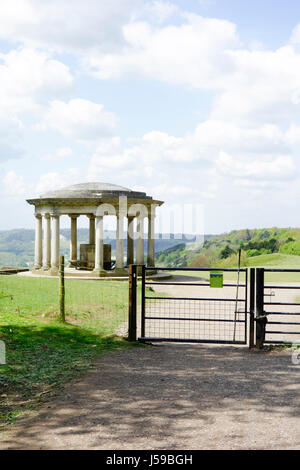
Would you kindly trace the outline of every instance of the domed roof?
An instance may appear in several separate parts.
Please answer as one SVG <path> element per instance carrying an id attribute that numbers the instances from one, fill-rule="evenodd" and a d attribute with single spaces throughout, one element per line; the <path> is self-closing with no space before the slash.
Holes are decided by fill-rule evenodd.
<path id="1" fill-rule="evenodd" d="M 44 202 L 61 203 L 65 200 L 70 200 L 72 199 L 77 201 L 81 200 L 91 200 L 95 199 L 100 201 L 106 199 L 114 199 L 122 196 L 126 196 L 131 199 L 143 199 L 152 200 L 152 196 L 147 196 L 145 192 L 134 191 L 128 188 L 108 183 L 96 182 L 91 182 L 87 183 L 77 184 L 63 188 L 46 192 L 38 198 L 26 200 L 31 204 Z"/>
<path id="2" fill-rule="evenodd" d="M 102 203 L 110 203 L 115 204 L 120 196 L 126 196 L 130 202 L 139 203 L 143 201 L 151 204 L 156 203 L 158 206 L 164 203 L 161 201 L 154 201 L 152 197 L 143 192 L 135 191 L 128 188 L 109 183 L 97 182 L 89 182 L 69 186 L 59 189 L 46 192 L 37 198 L 27 199 L 27 202 L 38 207 L 52 206 L 52 209 L 56 207 L 73 206 L 77 208 L 86 205 L 98 207 L 97 206 Z"/>
<path id="3" fill-rule="evenodd" d="M 41 198 L 84 198 L 103 197 L 101 196 L 108 193 L 111 195 L 117 195 L 127 193 L 132 193 L 133 191 L 128 188 L 108 183 L 96 182 L 92 182 L 88 183 L 84 183 L 68 186 L 64 188 L 52 191 L 49 191 L 41 195 Z M 141 194 L 146 194 L 144 193 L 138 193 Z"/>
<path id="4" fill-rule="evenodd" d="M 91 182 L 89 183 L 84 183 L 72 185 L 67 187 L 63 188 L 64 190 L 77 191 L 83 191 L 87 190 L 96 191 L 102 191 L 100 192 L 107 191 L 124 191 L 128 192 L 132 191 L 128 188 L 109 183 L 97 182 Z"/>

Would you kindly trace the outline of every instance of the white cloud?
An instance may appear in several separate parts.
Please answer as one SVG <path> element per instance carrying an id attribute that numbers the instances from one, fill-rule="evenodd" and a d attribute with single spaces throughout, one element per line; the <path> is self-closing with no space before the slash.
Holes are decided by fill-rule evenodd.
<path id="1" fill-rule="evenodd" d="M 146 21 L 133 21 L 123 26 L 123 32 L 126 45 L 113 52 L 100 51 L 95 50 L 85 56 L 83 61 L 87 71 L 100 79 L 120 79 L 126 77 L 157 80 L 173 84 L 181 84 L 195 88 L 216 90 L 220 93 L 212 107 L 211 118 L 215 120 L 256 123 L 276 123 L 297 115 L 300 101 L 300 54 L 290 44 L 275 50 L 264 50 L 261 45 L 250 50 L 241 47 L 235 25 L 228 21 L 211 18 L 205 18 L 195 14 L 180 12 L 180 25 L 166 25 L 158 27 Z"/>
<path id="2" fill-rule="evenodd" d="M 167 20 L 176 15 L 180 15 L 180 10 L 177 5 L 168 1 L 155 0 L 150 3 L 146 3 L 145 8 L 145 13 L 148 14 L 149 18 L 154 20 L 158 22 L 159 24 L 163 23 Z"/>
<path id="3" fill-rule="evenodd" d="M 189 194 L 214 195 L 222 186 L 224 178 L 236 181 L 246 178 L 250 179 L 272 181 L 282 181 L 296 177 L 297 173 L 291 150 L 289 146 L 290 142 L 287 136 L 277 125 L 265 125 L 256 128 L 240 127 L 233 123 L 208 120 L 198 125 L 194 133 L 188 133 L 180 138 L 158 131 L 153 131 L 123 145 L 118 138 L 106 139 L 92 155 L 87 174 L 94 179 L 111 177 L 118 168 L 118 177 L 127 178 L 133 181 L 137 179 L 144 180 L 150 178 L 154 179 L 158 187 L 169 186 L 170 194 L 173 188 L 180 188 L 183 180 L 188 181 Z M 196 180 L 201 190 L 194 192 Z"/>
<path id="4" fill-rule="evenodd" d="M 0 3 L 0 37 L 14 42 L 18 41 L 30 46 L 45 47 L 60 52 L 82 52 L 90 48 L 105 49 L 112 50 L 124 42 L 121 29 L 123 24 L 129 22 L 134 12 L 144 4 L 143 0 L 112 0 L 99 3 L 97 0 L 48 0 L 9 0 Z"/>
<path id="5" fill-rule="evenodd" d="M 253 38 L 249 50 L 239 42 L 236 26 L 229 21 L 185 13 L 170 1 L 116 0 L 99 4 L 99 0 L 50 0 L 13 0 L 0 3 L 0 38 L 21 44 L 20 48 L 0 55 L 0 156 L 1 160 L 21 154 L 20 146 L 24 128 L 34 133 L 36 120 L 46 133 L 36 139 L 45 138 L 42 157 L 43 162 L 59 162 L 72 156 L 72 165 L 77 165 L 76 144 L 84 142 L 92 156 L 86 159 L 86 169 L 71 169 L 67 172 L 51 171 L 43 174 L 33 189 L 34 194 L 77 182 L 102 179 L 134 188 L 143 186 L 156 197 L 164 199 L 206 200 L 210 198 L 229 203 L 243 192 L 248 196 L 261 194 L 266 189 L 271 196 L 280 198 L 282 187 L 291 186 L 297 195 L 298 164 L 300 87 L 300 57 L 297 46 L 300 41 L 300 25 L 295 28 L 289 44 L 276 50 L 267 50 Z M 202 89 L 216 92 L 206 121 L 199 123 L 195 130 L 182 135 L 176 135 L 151 128 L 138 138 L 121 140 L 116 134 L 117 117 L 100 104 L 77 96 L 91 97 L 94 89 L 85 90 L 94 81 L 85 82 L 84 71 L 103 80 L 131 78 L 145 80 L 154 80 L 187 87 L 196 94 Z M 9 171 L 5 178 L 6 191 L 29 192 L 22 176 Z M 61 62 L 69 59 L 75 70 L 73 77 L 68 66 Z M 132 85 L 125 81 L 123 88 L 132 93 Z M 54 141 L 47 149 L 47 140 L 54 135 Z M 80 94 L 73 85 L 79 74 L 78 87 Z"/>
<path id="6" fill-rule="evenodd" d="M 14 171 L 10 171 L 6 172 L 2 180 L 3 185 L 2 186 L 4 195 L 12 197 L 38 197 L 47 191 L 63 187 L 80 182 L 80 171 L 76 168 L 71 168 L 65 172 L 50 172 L 42 174 L 39 178 L 38 182 L 34 184 L 27 182 L 23 175 L 19 174 Z"/>
<path id="7" fill-rule="evenodd" d="M 190 85 L 197 88 L 223 88 L 227 72 L 232 70 L 232 58 L 226 54 L 226 48 L 234 47 L 239 44 L 234 24 L 224 20 L 205 18 L 192 14 L 185 13 L 185 22 L 177 27 L 173 25 L 156 28 L 145 22 L 131 22 L 123 27 L 123 32 L 127 45 L 118 52 L 110 53 L 100 53 L 96 51 L 85 58 L 84 63 L 91 73 L 102 79 L 114 79 L 126 76 L 134 76 L 159 80 L 171 83 Z"/>
<path id="8" fill-rule="evenodd" d="M 244 178 L 238 178 L 234 183 L 235 186 L 240 187 L 244 189 L 249 190 L 259 191 L 263 190 L 282 189 L 282 182 L 280 181 L 268 180 L 256 180 Z"/>
<path id="9" fill-rule="evenodd" d="M 17 196 L 24 195 L 26 192 L 27 186 L 22 175 L 18 175 L 16 172 L 12 171 L 8 171 L 5 175 L 3 179 L 4 191 L 5 194 L 9 196 Z"/>
<path id="10" fill-rule="evenodd" d="M 64 172 L 49 172 L 41 175 L 38 182 L 35 186 L 33 190 L 33 195 L 38 196 L 48 191 L 55 189 L 59 189 L 64 187 L 70 185 L 82 182 L 82 175 L 78 168 L 71 168 Z"/>
<path id="11" fill-rule="evenodd" d="M 195 142 L 194 145 L 205 153 L 210 156 L 216 156 L 220 150 L 224 150 L 236 153 L 240 158 L 244 155 L 254 154 L 258 155 L 263 154 L 281 154 L 289 151 L 286 137 L 281 129 L 277 125 L 267 124 L 260 125 L 253 127 L 241 126 L 241 125 L 223 120 L 218 120 L 210 119 L 199 124 L 196 129 L 194 138 Z"/>
<path id="12" fill-rule="evenodd" d="M 23 142 L 24 128 L 21 121 L 10 113 L 6 112 L 3 108 L 0 112 L 0 161 L 4 161 L 13 158 L 19 158 L 24 153 Z"/>
<path id="13" fill-rule="evenodd" d="M 33 111 L 37 109 L 40 103 L 44 103 L 49 99 L 62 96 L 72 88 L 73 84 L 73 78 L 67 66 L 61 62 L 51 59 L 47 54 L 31 49 L 12 50 L 6 54 L 0 54 L 0 102 L 2 110 L 6 109 L 16 113 L 27 111 Z"/>
<path id="14" fill-rule="evenodd" d="M 129 168 L 131 174 L 136 163 L 136 167 L 139 167 L 139 163 L 138 156 L 133 148 L 124 148 L 121 144 L 120 138 L 112 138 L 110 139 L 105 139 L 100 143 L 91 157 L 87 171 L 87 180 L 96 181 L 100 178 L 105 177 L 111 172 L 115 172 L 117 169 L 119 174 Z"/>
<path id="15" fill-rule="evenodd" d="M 0 32 L 6 39 L 18 37 L 23 44 L 47 48 L 50 52 L 54 50 L 73 52 L 81 58 L 87 71 L 102 79 L 122 78 L 128 76 L 157 80 L 199 88 L 218 90 L 222 91 L 212 110 L 211 118 L 222 120 L 248 120 L 253 123 L 276 122 L 298 113 L 300 90 L 300 56 L 291 45 L 272 50 L 249 50 L 241 48 L 234 23 L 225 20 L 202 17 L 196 14 L 184 12 L 171 2 L 158 0 L 147 2 L 140 0 L 114 0 L 104 3 L 100 9 L 97 0 L 80 1 L 46 0 L 42 4 L 36 0 L 11 1 L 0 4 Z M 299 26 L 296 27 L 292 36 L 292 42 L 296 42 Z M 155 17 L 158 22 L 168 21 L 167 25 L 154 25 Z M 171 24 L 173 14 L 177 15 L 177 23 Z M 54 87 L 56 80 L 50 80 Z M 34 85 L 35 80 L 27 80 Z"/>
<path id="16" fill-rule="evenodd" d="M 74 138 L 78 141 L 93 140 L 97 140 L 104 136 L 105 137 L 114 133 L 117 122 L 117 118 L 114 114 L 103 110 L 103 105 L 95 103 L 91 101 L 83 99 L 73 99 L 67 103 L 59 100 L 55 100 L 50 103 L 49 108 L 44 117 L 44 126 L 52 128 L 56 130 L 65 136 Z"/>
<path id="17" fill-rule="evenodd" d="M 298 144 L 299 146 L 300 140 L 300 126 L 293 123 L 292 123 L 288 129 L 285 134 L 286 138 L 290 145 Z"/>
<path id="18" fill-rule="evenodd" d="M 21 48 L 17 50 L 12 50 L 6 54 L 0 54 L 0 160 L 5 160 L 12 157 L 17 157 L 25 153 L 23 147 L 23 137 L 25 137 L 26 119 L 33 120 L 39 119 L 44 107 L 48 100 L 64 95 L 72 89 L 73 83 L 73 78 L 68 67 L 61 62 L 51 59 L 48 54 L 31 49 Z"/>
<path id="19" fill-rule="evenodd" d="M 120 137 L 114 137 L 110 138 L 102 138 L 97 147 L 96 152 L 99 155 L 110 155 L 118 153 L 121 149 L 121 141 Z"/>
<path id="20" fill-rule="evenodd" d="M 154 0 L 148 3 L 141 0 L 113 0 L 102 4 L 100 9 L 98 0 L 88 0 L 84 3 L 80 0 L 45 0 L 42 4 L 37 0 L 13 0 L 0 3 L 0 37 L 13 40 L 17 37 L 26 46 L 44 47 L 50 51 L 63 51 L 72 52 L 82 59 L 87 71 L 102 79 L 122 78 L 128 76 L 152 79 L 199 88 L 223 91 L 213 107 L 212 118 L 222 120 L 248 120 L 252 122 L 277 122 L 298 113 L 300 90 L 300 56 L 291 45 L 274 50 L 242 49 L 233 23 L 225 20 L 204 17 L 183 11 L 170 1 Z M 296 44 L 300 28 L 298 24 L 292 35 L 291 42 Z M 167 20 L 169 24 L 153 24 L 156 20 L 160 22 Z M 172 20 L 174 13 L 178 16 L 173 25 Z"/>
<path id="21" fill-rule="evenodd" d="M 291 119 L 299 114 L 300 79 L 300 56 L 292 46 L 286 46 L 273 51 L 249 51 L 245 50 L 227 51 L 227 55 L 231 58 L 233 66 L 230 75 L 226 83 L 226 90 L 220 94 L 212 109 L 211 118 L 228 121 L 229 120 L 241 123 L 242 120 L 255 125 L 266 123 L 279 123 L 287 119 Z"/>
<path id="22" fill-rule="evenodd" d="M 48 154 L 42 157 L 41 160 L 46 161 L 59 161 L 64 160 L 68 158 L 72 155 L 72 149 L 69 147 L 63 147 L 56 149 L 56 151 L 54 153 L 50 154 Z"/>
<path id="23" fill-rule="evenodd" d="M 263 160 L 256 160 L 240 161 L 234 158 L 230 155 L 224 152 L 220 152 L 220 155 L 216 163 L 218 171 L 222 174 L 234 178 L 242 178 L 268 180 L 280 180 L 291 179 L 295 177 L 295 165 L 291 156 L 279 156 L 275 159 L 262 161 Z"/>

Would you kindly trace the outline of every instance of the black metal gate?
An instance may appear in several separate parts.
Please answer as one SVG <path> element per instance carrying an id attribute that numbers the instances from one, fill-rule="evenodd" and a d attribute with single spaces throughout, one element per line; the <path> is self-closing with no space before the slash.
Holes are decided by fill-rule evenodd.
<path id="1" fill-rule="evenodd" d="M 238 275 L 238 269 L 172 268 L 156 268 L 141 266 L 142 289 L 141 300 L 141 333 L 139 340 L 143 342 L 147 341 L 156 342 L 161 341 L 180 342 L 215 343 L 222 344 L 247 344 L 247 295 L 248 273 L 247 269 L 240 269 Z M 223 288 L 210 287 L 209 274 L 217 271 L 222 271 L 224 278 Z M 172 273 L 176 270 L 176 279 L 157 280 L 148 278 L 156 271 Z M 155 293 L 153 290 L 151 286 L 155 286 Z M 193 278 L 186 277 L 187 273 Z"/>
<path id="2" fill-rule="evenodd" d="M 256 268 L 256 345 L 261 346 L 264 344 L 283 344 L 300 343 L 300 269 L 276 269 Z M 276 279 L 280 276 L 280 282 Z"/>
<path id="3" fill-rule="evenodd" d="M 222 289 L 211 288 L 208 278 L 209 272 L 218 271 L 210 268 L 156 268 L 134 265 L 130 265 L 129 270 L 129 339 L 135 342 L 137 335 L 137 327 L 139 322 L 140 341 L 162 341 L 230 344 L 247 344 L 251 347 L 262 348 L 264 344 L 300 344 L 300 269 L 278 269 L 250 268 L 250 281 L 248 286 L 248 272 L 246 268 L 240 269 L 241 283 L 231 277 L 238 275 L 238 269 L 221 269 L 225 276 L 225 281 Z M 137 322 L 137 277 L 139 268 L 141 280 L 141 310 L 140 321 Z M 153 279 L 154 271 L 166 272 L 170 275 L 176 270 L 176 281 L 172 279 Z M 247 314 L 247 295 L 249 285 L 249 311 Z M 249 320 L 249 341 L 247 331 L 247 316 Z M 279 283 L 276 276 L 280 275 Z M 186 277 L 187 273 L 193 277 Z M 155 285 L 155 292 L 151 287 Z"/>

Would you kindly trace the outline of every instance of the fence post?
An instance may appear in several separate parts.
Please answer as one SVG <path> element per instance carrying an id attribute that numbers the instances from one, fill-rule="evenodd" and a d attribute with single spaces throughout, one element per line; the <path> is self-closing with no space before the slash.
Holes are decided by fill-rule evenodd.
<path id="1" fill-rule="evenodd" d="M 255 330 L 255 321 L 254 317 L 255 307 L 255 268 L 250 268 L 250 297 L 249 312 L 250 316 L 249 327 L 249 348 L 253 348 L 255 345 L 255 336 L 254 338 Z"/>
<path id="2" fill-rule="evenodd" d="M 142 277 L 141 290 L 142 288 L 141 297 L 141 337 L 144 338 L 145 336 L 145 282 L 146 270 L 146 266 L 144 265 L 142 265 Z"/>
<path id="3" fill-rule="evenodd" d="M 262 349 L 264 344 L 265 336 L 265 331 L 267 320 L 267 318 L 264 312 L 264 268 L 257 268 L 256 271 L 256 348 Z"/>
<path id="4" fill-rule="evenodd" d="M 130 264 L 129 267 L 129 301 L 128 324 L 128 341 L 136 341 L 137 318 L 137 266 Z"/>
<path id="5" fill-rule="evenodd" d="M 64 256 L 60 256 L 59 273 L 59 300 L 60 320 L 65 323 L 65 292 L 64 271 Z"/>

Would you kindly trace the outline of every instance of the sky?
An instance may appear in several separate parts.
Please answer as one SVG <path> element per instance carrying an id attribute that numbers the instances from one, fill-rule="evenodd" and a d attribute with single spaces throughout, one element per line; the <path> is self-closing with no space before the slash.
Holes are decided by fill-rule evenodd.
<path id="1" fill-rule="evenodd" d="M 26 198 L 36 197 L 48 190 L 85 182 L 107 182 L 142 191 L 165 202 L 166 210 L 173 205 L 201 206 L 203 210 L 203 232 L 218 233 L 241 228 L 278 227 L 300 227 L 300 173 L 300 2 L 296 0 L 112 0 L 1 0 L 0 5 L 0 230 L 34 227 L 33 207 L 26 204 Z M 79 226 L 87 226 L 88 221 L 81 217 Z M 190 232 L 191 219 L 184 230 Z M 69 220 L 63 220 L 63 226 L 68 226 Z"/>

